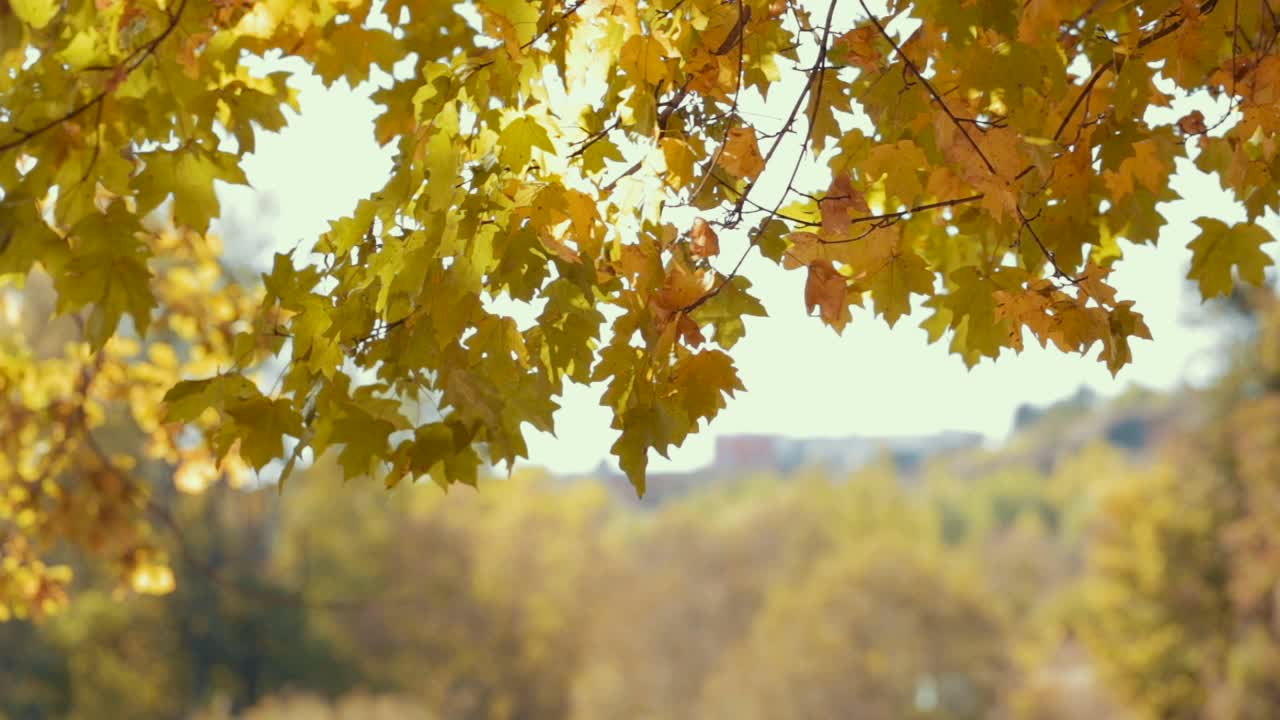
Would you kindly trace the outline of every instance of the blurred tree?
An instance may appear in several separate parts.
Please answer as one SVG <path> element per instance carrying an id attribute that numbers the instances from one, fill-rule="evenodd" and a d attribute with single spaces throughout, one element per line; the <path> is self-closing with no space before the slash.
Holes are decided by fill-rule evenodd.
<path id="1" fill-rule="evenodd" d="M 68 719 L 93 720 L 108 712 L 118 717 L 160 720 L 179 716 L 187 704 L 183 657 L 177 632 L 167 615 L 164 600 L 156 598 L 141 599 L 128 603 L 103 591 L 88 591 L 52 623 L 50 633 L 67 657 L 69 676 Z"/>
<path id="2" fill-rule="evenodd" d="M 1001 621 L 977 583 L 954 576 L 943 560 L 922 546 L 871 537 L 826 560 L 802 583 L 774 588 L 744 643 L 729 655 L 708 684 L 700 706 L 701 717 L 765 718 L 772 720 L 858 717 L 873 720 L 941 719 L 966 720 L 999 716 L 1003 690 L 1011 684 L 1012 666 Z"/>
<path id="3" fill-rule="evenodd" d="M 1233 368 L 1208 397 L 1209 417 L 1200 434 L 1165 450 L 1167 461 L 1148 473 L 1099 479 L 1102 501 L 1091 540 L 1083 597 L 1084 614 L 1077 627 L 1111 680 L 1150 717 L 1164 719 L 1258 720 L 1280 716 L 1280 557 L 1280 415 L 1280 393 L 1276 389 L 1277 307 L 1271 295 L 1252 297 L 1247 314 L 1255 330 L 1233 352 Z"/>
<path id="4" fill-rule="evenodd" d="M 223 698 L 236 710 L 252 705 L 273 692 L 291 688 L 308 688 L 334 696 L 362 681 L 353 658 L 341 657 L 333 646 L 309 624 L 304 597 L 293 587 L 270 573 L 276 539 L 277 495 L 272 489 L 243 490 L 220 483 L 202 492 L 182 496 L 170 508 L 154 507 L 170 536 L 166 545 L 179 560 L 186 579 L 166 600 L 165 607 L 179 639 L 178 655 L 186 683 L 185 695 L 190 699 Z"/>
<path id="5" fill-rule="evenodd" d="M 74 557 L 95 557 L 111 570 L 121 585 L 145 593 L 166 593 L 174 587 L 174 577 L 147 517 L 149 503 L 174 490 L 174 481 L 205 486 L 224 474 L 235 483 L 244 480 L 246 467 L 233 452 L 217 466 L 209 450 L 177 426 L 162 423 L 162 399 L 167 389 L 181 378 L 213 371 L 226 363 L 234 339 L 256 297 L 221 279 L 218 238 L 187 233 L 151 222 L 133 240 L 164 254 L 154 267 L 164 270 L 145 291 L 161 299 L 163 311 L 150 318 L 145 342 L 122 330 L 93 353 L 84 339 L 105 321 L 97 310 L 87 316 L 55 316 L 54 290 L 47 277 L 33 272 L 23 292 L 0 287 L 0 481 L 0 619 L 43 615 L 64 605 Z M 95 223 L 109 227 L 112 218 L 106 215 Z"/>
<path id="6" fill-rule="evenodd" d="M 195 714 L 191 720 L 280 720 L 435 720 L 435 715 L 425 708 L 404 697 L 392 695 L 373 695 L 365 693 L 351 693 L 331 702 L 319 696 L 301 693 L 288 693 L 269 698 L 238 715 L 232 715 L 225 707 L 215 708 Z"/>
<path id="7" fill-rule="evenodd" d="M 1233 629 L 1227 586 L 1229 568 L 1217 538 L 1227 509 L 1212 469 L 1202 459 L 1189 469 L 1166 464 L 1128 477 L 1116 476 L 1099 479 L 1107 484 L 1089 551 L 1087 575 L 1082 596 L 1084 615 L 1075 626 L 1108 678 L 1146 714 L 1161 720 L 1189 720 L 1202 717 L 1215 683 L 1219 682 Z"/>
<path id="8" fill-rule="evenodd" d="M 1016 720 L 1136 720 L 1137 716 L 1121 702 L 1099 676 L 1095 662 L 1072 638 L 1056 638 L 1048 651 L 1031 660 L 1024 660 L 1026 669 L 1019 687 L 1010 694 L 1009 702 Z"/>
<path id="9" fill-rule="evenodd" d="M 832 544 L 829 524 L 806 503 L 800 488 L 829 494 L 829 484 L 798 480 L 798 487 L 783 487 L 775 479 L 757 478 L 749 494 L 730 487 L 697 494 L 661 509 L 656 515 L 639 520 L 613 538 L 611 558 L 596 581 L 595 606 L 588 625 L 589 648 L 580 672 L 574 680 L 573 718 L 669 719 L 697 717 L 697 700 L 707 677 L 718 667 L 725 652 L 745 634 L 770 588 L 793 581 Z"/>
<path id="10" fill-rule="evenodd" d="M 55 643 L 45 629 L 30 623 L 0 623 L 0 656 L 7 660 L 0 664 L 0 718 L 7 720 L 41 720 L 46 717 L 61 717 L 68 712 L 70 701 L 70 672 L 67 654 Z"/>
<path id="11" fill-rule="evenodd" d="M 600 527 L 607 517 L 604 490 L 586 484 L 556 490 L 546 476 L 521 471 L 506 480 L 492 480 L 475 493 L 464 489 L 445 494 L 434 488 L 406 488 L 385 496 L 333 488 L 341 473 L 322 463 L 307 482 L 291 487 L 281 526 L 277 570 L 303 592 L 311 624 L 356 662 L 375 687 L 404 689 L 444 719 L 509 720 L 519 718 L 568 716 L 570 680 L 581 667 L 583 613 L 591 609 L 588 579 L 601 563 Z"/>
<path id="12" fill-rule="evenodd" d="M 808 474 L 788 479 L 755 477 L 748 484 L 713 488 L 666 507 L 619 538 L 614 546 L 617 558 L 598 595 L 601 603 L 592 620 L 588 658 L 574 684 L 574 718 L 707 718 L 699 704 L 708 680 L 718 672 L 725 657 L 748 632 L 772 591 L 802 581 L 812 566 L 845 544 L 856 545 L 877 531 L 906 538 L 934 536 L 928 515 L 915 507 L 899 486 L 887 456 L 878 465 L 837 482 L 824 475 Z"/>

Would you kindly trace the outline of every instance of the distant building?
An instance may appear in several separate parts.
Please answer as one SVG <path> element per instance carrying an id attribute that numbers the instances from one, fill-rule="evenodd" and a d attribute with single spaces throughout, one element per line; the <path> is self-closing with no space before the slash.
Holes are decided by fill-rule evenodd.
<path id="1" fill-rule="evenodd" d="M 900 438 L 872 438 L 857 436 L 830 438 L 800 438 L 762 434 L 728 435 L 716 437 L 713 461 L 708 466 L 689 472 L 650 473 L 647 479 L 647 491 L 641 505 L 651 506 L 709 484 L 733 481 L 754 473 L 771 472 L 785 475 L 806 468 L 818 469 L 836 476 L 849 474 L 867 466 L 881 457 L 888 457 L 906 480 L 928 459 L 941 453 L 978 448 L 982 442 L 982 436 L 970 433 L 943 433 L 938 435 Z M 602 461 L 591 477 L 603 483 L 622 499 L 635 500 L 634 490 L 624 476 Z"/>
<path id="2" fill-rule="evenodd" d="M 887 438 L 872 438 L 857 436 L 830 438 L 798 438 L 769 435 L 736 435 L 717 437 L 714 458 L 710 466 L 701 472 L 713 474 L 740 471 L 772 470 L 785 473 L 806 467 L 820 468 L 835 473 L 849 473 L 866 466 L 883 454 L 887 454 L 902 472 L 913 472 L 929 455 L 978 447 L 982 441 L 982 436 L 970 433 L 944 433 L 923 437 Z"/>
<path id="3" fill-rule="evenodd" d="M 1138 390 L 1104 403 L 1090 389 L 1081 387 L 1073 396 L 1045 407 L 1022 405 L 1015 414 L 1015 431 L 1000 453 L 970 452 L 982 449 L 985 438 L 977 433 L 949 432 L 913 437 L 872 438 L 860 436 L 804 438 L 765 434 L 722 435 L 715 439 L 713 460 L 707 466 L 690 472 L 651 473 L 642 506 L 654 506 L 707 485 L 736 482 L 756 473 L 790 474 L 808 468 L 828 473 L 834 479 L 849 475 L 883 458 L 890 460 L 904 483 L 913 483 L 926 463 L 942 459 L 950 471 L 963 478 L 986 474 L 1005 466 L 1032 467 L 1049 474 L 1063 458 L 1073 455 L 1091 443 L 1101 442 L 1139 457 L 1147 454 L 1177 428 L 1192 425 L 1202 412 L 1195 395 L 1160 396 Z M 626 478 L 603 461 L 592 476 L 624 499 L 635 501 L 635 494 Z"/>

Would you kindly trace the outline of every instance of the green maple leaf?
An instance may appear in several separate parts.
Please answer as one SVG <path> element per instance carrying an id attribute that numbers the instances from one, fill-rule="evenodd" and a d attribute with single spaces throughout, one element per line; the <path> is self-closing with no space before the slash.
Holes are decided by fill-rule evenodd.
<path id="1" fill-rule="evenodd" d="M 94 307 L 85 325 L 87 339 L 93 349 L 101 348 L 114 333 L 122 316 L 128 313 L 133 319 L 137 335 L 145 336 L 150 322 L 151 311 L 156 306 L 156 299 L 150 288 L 152 274 L 142 259 L 116 256 L 102 270 L 109 279 L 105 286 L 103 295 L 95 301 Z"/>
<path id="2" fill-rule="evenodd" d="M 755 297 L 748 293 L 751 283 L 739 275 L 723 286 L 717 294 L 693 311 L 692 317 L 698 325 L 712 324 L 713 330 L 713 338 L 722 348 L 731 349 L 745 333 L 744 317 L 750 316 L 765 317 L 767 313 L 763 305 Z"/>
<path id="3" fill-rule="evenodd" d="M 0 276 L 13 275 L 24 277 L 38 261 L 56 277 L 69 259 L 69 248 L 66 241 L 51 229 L 37 213 L 31 200 L 16 194 L 0 203 Z"/>
<path id="4" fill-rule="evenodd" d="M 655 449 L 665 458 L 670 445 L 679 445 L 691 428 L 689 418 L 669 403 L 660 404 L 635 406 L 617 418 L 622 433 L 610 451 L 619 458 L 619 464 L 640 497 L 646 492 L 646 473 L 649 449 Z"/>
<path id="5" fill-rule="evenodd" d="M 911 312 L 910 297 L 912 293 L 923 294 L 930 294 L 933 289 L 935 276 L 919 256 L 909 252 L 895 254 L 889 262 L 871 277 L 868 284 L 876 310 L 892 328 L 899 318 Z"/>
<path id="6" fill-rule="evenodd" d="M 165 421 L 170 422 L 187 422 L 195 420 L 207 409 L 222 409 L 228 405 L 249 402 L 262 396 L 255 385 L 246 378 L 237 374 L 223 374 L 209 378 L 179 382 L 165 394 L 163 401 L 165 405 Z"/>
<path id="7" fill-rule="evenodd" d="M 373 466 L 387 456 L 388 438 L 397 428 L 390 422 L 377 418 L 357 416 L 340 421 L 337 425 L 336 434 L 343 439 L 343 445 L 338 457 L 339 464 L 344 468 L 344 475 L 348 478 L 360 477 L 371 473 Z"/>
<path id="8" fill-rule="evenodd" d="M 968 366 L 972 367 L 983 357 L 996 358 L 1009 339 L 1008 321 L 996 319 L 994 291 L 1012 286 L 1019 275 L 1018 271 L 1008 268 L 992 276 L 984 275 L 974 266 L 960 268 L 949 276 L 955 287 L 947 294 L 938 296 L 925 304 L 937 308 L 934 316 L 921 324 L 929 332 L 932 341 L 941 335 L 940 329 L 945 326 L 954 332 L 950 349 L 960 355 Z"/>
<path id="9" fill-rule="evenodd" d="M 140 212 L 146 212 L 156 207 L 170 195 L 174 197 L 173 214 L 176 222 L 201 232 L 207 231 L 210 219 L 220 216 L 220 206 L 214 187 L 215 181 L 246 185 L 248 181 L 235 156 L 188 145 L 173 151 L 162 150 L 138 155 L 145 163 L 145 168 L 135 181 Z"/>
<path id="10" fill-rule="evenodd" d="M 132 317 L 138 334 L 144 335 L 150 323 L 150 313 L 157 303 L 150 287 L 151 273 L 147 266 L 147 249 L 135 236 L 140 227 L 136 216 L 128 212 L 122 202 L 114 202 L 105 213 L 92 212 L 73 227 L 70 234 L 78 240 L 76 252 L 64 268 L 54 279 L 59 292 L 59 306 L 62 311 L 75 310 L 90 304 L 94 306 L 85 326 L 86 338 L 94 350 L 101 348 L 114 333 L 122 316 L 127 313 Z"/>
<path id="11" fill-rule="evenodd" d="M 1205 299 L 1228 294 L 1233 290 L 1232 267 L 1237 268 L 1242 279 L 1255 285 L 1261 285 L 1265 280 L 1265 268 L 1273 264 L 1272 260 L 1260 247 L 1274 239 L 1266 229 L 1251 223 L 1238 223 L 1231 227 L 1214 218 L 1200 218 L 1194 221 L 1200 227 L 1201 233 L 1187 245 L 1193 254 L 1191 265 L 1187 277 L 1197 281 L 1202 294 Z"/>
<path id="12" fill-rule="evenodd" d="M 287 400 L 267 398 L 260 395 L 228 404 L 226 412 L 234 421 L 234 436 L 240 441 L 239 450 L 241 457 L 257 470 L 261 470 L 264 466 L 284 453 L 283 436 L 288 435 L 300 438 L 303 434 L 303 423 L 300 415 Z"/>
<path id="13" fill-rule="evenodd" d="M 533 147 L 549 152 L 554 152 L 555 148 L 545 128 L 531 117 L 521 115 L 513 120 L 504 127 L 499 137 L 499 155 L 501 162 L 513 171 L 523 170 L 528 164 L 532 156 Z"/>

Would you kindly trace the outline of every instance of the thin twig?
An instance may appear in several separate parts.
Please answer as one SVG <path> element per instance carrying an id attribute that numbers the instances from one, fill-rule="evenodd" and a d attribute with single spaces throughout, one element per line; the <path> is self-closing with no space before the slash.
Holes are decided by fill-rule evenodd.
<path id="1" fill-rule="evenodd" d="M 757 225 L 757 229 L 750 237 L 747 246 L 729 273 L 712 289 L 679 311 L 683 313 L 691 312 L 717 295 L 735 278 L 746 258 L 757 245 L 761 233 L 772 219 L 772 214 L 776 214 L 791 191 L 800 165 L 804 156 L 804 151 L 812 137 L 814 123 L 811 121 L 806 136 L 805 143 L 800 152 L 787 185 L 774 207 L 773 213 Z M 819 93 L 821 89 L 820 74 L 824 66 L 834 13 L 838 0 L 831 0 L 827 14 L 814 71 L 810 73 L 809 81 L 794 105 L 783 130 L 774 141 L 765 157 L 765 166 L 786 137 L 786 130 L 792 126 L 816 79 Z M 752 191 L 758 177 L 744 189 L 743 199 Z M 740 200 L 738 205 L 740 209 L 743 200 Z"/>
<path id="2" fill-rule="evenodd" d="M 1104 73 L 1116 67 L 1114 58 L 1110 58 L 1097 67 L 1094 72 L 1063 118 L 1053 136 L 1054 141 L 1059 140 L 1075 113 Z M 1177 20 L 1155 31 L 1139 40 L 1137 48 L 1142 49 L 1176 31 L 1185 21 L 1185 16 L 1180 16 Z M 1218 0 L 1204 0 L 1199 7 L 1200 14 L 1204 15 L 1212 11 L 1218 5 Z"/>
<path id="3" fill-rule="evenodd" d="M 55 127 L 74 119 L 88 110 L 102 103 L 133 71 L 154 54 L 159 45 L 176 29 L 188 1 L 181 0 L 168 25 L 157 37 L 132 53 L 120 64 L 114 67 L 121 74 L 108 78 L 106 87 L 87 101 L 61 116 L 53 119 L 31 130 L 20 132 L 18 137 L 0 144 L 0 154 L 20 146 Z"/>
<path id="4" fill-rule="evenodd" d="M 916 206 L 900 211 L 859 217 L 850 219 L 850 224 L 858 224 L 870 222 L 879 227 L 887 226 L 886 221 L 895 221 L 905 216 L 916 213 L 936 209 L 946 208 L 974 202 L 982 199 L 985 195 L 980 193 L 974 195 L 948 200 L 929 203 Z M 847 243 L 862 239 L 863 235 L 854 238 L 841 240 L 830 240 L 820 239 L 820 243 L 832 245 Z"/>
<path id="5" fill-rule="evenodd" d="M 621 125 L 621 119 L 617 118 L 612 124 L 598 132 L 593 134 L 589 137 L 581 142 L 578 147 L 568 158 L 571 160 L 582 155 L 594 144 L 607 137 L 610 133 Z"/>
<path id="6" fill-rule="evenodd" d="M 957 116 L 950 109 L 934 87 L 924 76 L 912 60 L 903 52 L 901 48 L 867 6 L 864 0 L 859 0 L 859 4 L 880 33 L 893 49 L 898 56 L 924 86 L 955 126 L 959 130 L 981 159 L 992 175 L 999 175 L 994 166 Z"/>
<path id="7" fill-rule="evenodd" d="M 753 200 L 747 199 L 744 201 L 757 210 L 768 213 L 773 217 L 784 220 L 802 226 L 819 226 L 821 222 L 809 221 L 798 218 L 776 210 L 772 210 L 765 206 Z M 725 180 L 714 175 L 714 171 L 708 175 L 720 185 L 728 191 L 741 195 L 742 192 Z"/>
<path id="8" fill-rule="evenodd" d="M 568 8 L 541 31 L 536 34 L 528 41 L 520 46 L 523 49 L 528 49 L 557 26 L 574 15 L 586 4 L 586 0 L 580 0 Z"/>
<path id="9" fill-rule="evenodd" d="M 725 114 L 730 123 L 708 166 L 708 171 L 690 197 L 692 202 L 695 202 L 705 188 L 707 180 L 713 175 L 714 169 L 722 156 L 726 144 L 725 140 L 738 110 L 740 93 L 743 85 L 744 55 L 744 49 L 741 40 L 741 32 L 737 39 L 737 72 L 735 78 L 736 83 L 730 110 Z M 740 0 L 737 0 L 740 17 L 743 17 L 744 10 Z M 742 196 L 744 200 L 751 189 L 749 186 Z M 741 201 L 739 201 L 737 212 L 741 211 Z"/>

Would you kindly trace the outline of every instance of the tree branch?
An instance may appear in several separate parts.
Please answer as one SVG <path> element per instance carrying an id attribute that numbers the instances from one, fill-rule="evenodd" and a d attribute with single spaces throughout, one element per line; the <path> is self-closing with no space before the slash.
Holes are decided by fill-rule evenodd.
<path id="1" fill-rule="evenodd" d="M 980 193 L 974 195 L 919 205 L 905 210 L 888 213 L 858 217 L 850 220 L 851 224 L 859 224 L 869 222 L 874 223 L 876 227 L 883 227 L 887 225 L 886 221 L 894 221 L 905 216 L 919 212 L 950 207 L 977 201 L 983 199 L 984 195 Z M 869 233 L 864 234 L 853 238 L 841 240 L 819 240 L 823 244 L 833 245 L 854 242 L 863 238 Z"/>

